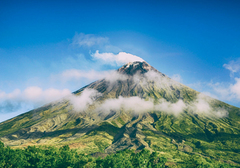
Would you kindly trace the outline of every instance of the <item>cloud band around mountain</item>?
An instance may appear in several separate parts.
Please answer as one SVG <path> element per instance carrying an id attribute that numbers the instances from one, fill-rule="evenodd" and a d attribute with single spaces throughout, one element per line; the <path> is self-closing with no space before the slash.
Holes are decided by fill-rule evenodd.
<path id="1" fill-rule="evenodd" d="M 120 66 L 129 62 L 133 62 L 138 61 L 142 62 L 145 61 L 141 58 L 135 55 L 129 53 L 123 52 L 119 52 L 118 54 L 108 53 L 99 53 L 99 50 L 95 50 L 97 51 L 91 55 L 93 58 L 94 59 L 103 61 L 103 63 L 107 64 Z"/>

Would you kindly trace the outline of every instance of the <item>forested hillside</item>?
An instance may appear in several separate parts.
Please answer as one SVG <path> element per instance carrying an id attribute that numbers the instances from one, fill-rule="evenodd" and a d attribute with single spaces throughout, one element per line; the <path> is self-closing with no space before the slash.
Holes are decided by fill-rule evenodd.
<path id="1" fill-rule="evenodd" d="M 75 150 L 71 150 L 67 145 L 60 148 L 50 147 L 41 147 L 29 146 L 24 149 L 12 149 L 8 147 L 4 147 L 4 143 L 0 142 L 0 168 L 11 168 L 9 167 L 17 168 L 80 168 L 105 168 L 109 167 L 114 168 L 141 168 L 145 167 L 152 168 L 177 167 L 184 167 L 188 168 L 192 167 L 197 168 L 201 168 L 205 167 L 212 168 L 218 168 L 237 167 L 232 164 L 227 164 L 220 161 L 216 161 L 196 155 L 192 155 L 188 157 L 183 158 L 182 162 L 178 164 L 173 162 L 169 162 L 167 158 L 162 154 L 158 152 L 154 152 L 150 153 L 150 151 L 145 149 L 140 152 L 136 153 L 132 150 L 127 150 L 119 151 L 116 153 L 108 155 L 105 155 L 101 153 L 96 153 L 92 155 L 80 154 Z"/>

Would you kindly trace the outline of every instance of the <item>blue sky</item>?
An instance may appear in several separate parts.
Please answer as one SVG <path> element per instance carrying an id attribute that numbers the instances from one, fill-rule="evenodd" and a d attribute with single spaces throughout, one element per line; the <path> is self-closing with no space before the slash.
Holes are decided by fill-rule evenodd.
<path id="1" fill-rule="evenodd" d="M 240 2 L 236 0 L 224 1 L 156 1 L 21 1 L 1 0 L 0 6 L 0 117 L 2 121 L 68 94 L 97 79 L 108 70 L 116 69 L 124 63 L 115 58 L 122 56 L 131 58 L 137 56 L 142 58 L 158 70 L 192 88 L 231 104 L 240 107 L 240 6 Z M 103 59 L 110 55 L 112 60 Z"/>

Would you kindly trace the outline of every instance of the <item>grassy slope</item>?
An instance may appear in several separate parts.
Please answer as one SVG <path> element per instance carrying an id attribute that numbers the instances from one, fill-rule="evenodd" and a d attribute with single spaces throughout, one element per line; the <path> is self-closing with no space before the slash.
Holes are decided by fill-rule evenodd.
<path id="1" fill-rule="evenodd" d="M 159 151 L 168 157 L 172 162 L 181 162 L 181 158 L 190 155 L 197 154 L 203 157 L 226 161 L 230 160 L 239 164 L 240 152 L 240 116 L 239 108 L 234 107 L 219 101 L 215 100 L 213 104 L 214 107 L 223 107 L 228 110 L 229 114 L 228 118 L 210 118 L 199 115 L 194 115 L 187 111 L 178 117 L 160 112 L 149 112 L 149 114 L 137 116 L 132 115 L 131 112 L 119 111 L 111 116 L 104 114 L 99 115 L 91 113 L 91 109 L 86 113 L 71 113 L 72 109 L 67 102 L 57 103 L 53 105 L 49 105 L 21 115 L 0 124 L 0 135 L 6 144 L 18 147 L 29 145 L 51 145 L 60 146 L 68 144 L 73 148 L 78 148 L 78 152 L 89 153 L 100 152 L 123 149 L 116 147 L 131 148 L 135 149 L 150 148 Z M 162 98 L 171 102 L 175 102 L 181 98 L 184 102 L 188 103 L 195 99 L 199 93 L 187 87 L 183 87 L 178 85 L 170 87 L 160 88 L 153 84 L 147 86 L 130 84 L 125 82 L 119 82 L 109 89 L 106 81 L 102 80 L 91 84 L 87 87 L 96 89 L 104 95 L 98 99 L 100 102 L 108 98 L 114 98 L 120 96 L 139 96 L 147 99 L 151 98 L 156 100 Z M 80 89 L 76 94 L 82 94 Z"/>

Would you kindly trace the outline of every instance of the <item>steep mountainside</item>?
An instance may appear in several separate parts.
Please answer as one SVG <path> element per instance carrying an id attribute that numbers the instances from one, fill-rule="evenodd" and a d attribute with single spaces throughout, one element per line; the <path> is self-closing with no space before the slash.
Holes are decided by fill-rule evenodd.
<path id="1" fill-rule="evenodd" d="M 133 62 L 125 65 L 102 80 L 96 81 L 73 93 L 73 95 L 18 116 L 4 122 L 0 123 L 0 140 L 7 145 L 14 147 L 23 147 L 29 145 L 48 145 L 61 146 L 67 144 L 72 148 L 77 148 L 79 152 L 88 153 L 93 153 L 98 152 L 111 153 L 118 150 L 129 149 L 133 149 L 140 150 L 144 148 L 151 150 L 155 150 L 166 156 L 173 162 L 181 162 L 181 158 L 195 154 L 207 158 L 219 160 L 240 165 L 240 109 L 204 95 L 171 79 L 165 75 L 161 73 L 145 62 Z"/>

